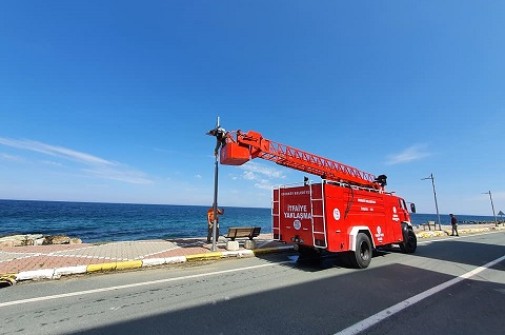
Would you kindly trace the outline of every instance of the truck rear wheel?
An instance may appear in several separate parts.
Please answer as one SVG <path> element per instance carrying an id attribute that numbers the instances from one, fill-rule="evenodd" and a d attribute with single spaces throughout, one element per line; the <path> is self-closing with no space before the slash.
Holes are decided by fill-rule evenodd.
<path id="1" fill-rule="evenodd" d="M 366 234 L 362 233 L 358 233 L 356 240 L 356 250 L 350 253 L 348 258 L 351 265 L 356 268 L 367 268 L 371 262 L 372 252 L 372 247 L 370 239 Z"/>
<path id="2" fill-rule="evenodd" d="M 417 245 L 417 238 L 414 232 L 410 229 L 408 229 L 404 237 L 404 242 L 400 244 L 400 248 L 403 253 L 413 253 L 416 251 Z"/>

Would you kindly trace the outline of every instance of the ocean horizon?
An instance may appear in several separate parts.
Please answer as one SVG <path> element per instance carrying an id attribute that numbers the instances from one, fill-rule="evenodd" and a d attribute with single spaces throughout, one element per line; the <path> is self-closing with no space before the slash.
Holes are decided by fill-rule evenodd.
<path id="1" fill-rule="evenodd" d="M 87 243 L 136 240 L 199 237 L 207 236 L 207 214 L 208 206 L 186 205 L 146 204 L 58 201 L 22 200 L 0 200 L 0 237 L 19 234 L 65 235 L 78 238 Z M 271 233 L 271 208 L 263 208 L 219 206 L 225 210 L 224 215 L 220 217 L 220 225 L 221 235 L 225 234 L 228 227 L 237 226 L 260 226 L 262 233 Z M 494 222 L 494 217 L 490 216 L 460 215 L 454 212 L 461 224 L 488 222 Z M 431 221 L 437 222 L 437 214 L 411 214 L 412 224 L 418 225 Z M 449 214 L 440 214 L 442 226 L 450 224 Z"/>

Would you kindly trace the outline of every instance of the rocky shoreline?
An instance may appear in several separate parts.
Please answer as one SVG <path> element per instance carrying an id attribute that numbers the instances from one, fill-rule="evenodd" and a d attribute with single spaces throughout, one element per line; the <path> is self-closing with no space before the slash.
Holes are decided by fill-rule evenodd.
<path id="1" fill-rule="evenodd" d="M 7 247 L 30 246 L 46 245 L 63 244 L 81 244 L 82 240 L 78 238 L 61 235 L 54 235 L 32 234 L 21 234 L 19 235 L 14 235 L 2 237 L 0 239 L 0 247 Z"/>

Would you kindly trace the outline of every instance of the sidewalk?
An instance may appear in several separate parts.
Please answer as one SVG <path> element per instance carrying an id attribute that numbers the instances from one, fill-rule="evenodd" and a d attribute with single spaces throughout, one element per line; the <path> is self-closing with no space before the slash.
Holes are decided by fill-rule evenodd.
<path id="1" fill-rule="evenodd" d="M 273 240 L 271 234 L 263 234 L 254 239 L 255 245 L 253 250 L 244 248 L 244 239 L 240 243 L 240 248 L 236 251 L 226 251 L 226 239 L 221 238 L 217 246 L 217 251 L 211 251 L 212 245 L 206 243 L 205 238 L 186 238 L 166 240 L 124 241 L 99 244 L 68 244 L 13 247 L 0 247 L 0 287 L 10 286 L 19 281 L 45 279 L 57 279 L 62 276 L 100 272 L 142 268 L 172 264 L 232 257 L 240 258 L 245 257 L 253 257 L 259 254 L 292 250 L 293 246 Z M 459 235 L 465 235 L 497 231 L 505 231 L 503 225 L 496 227 L 491 224 L 459 225 Z M 443 226 L 441 230 L 423 230 L 422 226 L 415 229 L 418 240 L 442 238 L 450 234 L 450 227 Z"/>
<path id="2" fill-rule="evenodd" d="M 0 287 L 12 285 L 19 281 L 43 279 L 57 279 L 65 275 L 70 275 L 141 268 L 171 264 L 232 257 L 253 257 L 261 253 L 277 252 L 294 249 L 292 246 L 273 240 L 271 234 L 262 234 L 255 240 L 255 248 L 251 250 L 244 248 L 244 239 L 239 242 L 240 248 L 236 251 L 226 251 L 226 239 L 221 238 L 217 246 L 217 251 L 212 251 L 212 244 L 207 244 L 205 238 L 186 238 L 166 240 L 151 240 L 112 242 L 100 244 L 75 244 L 43 245 L 0 248 Z"/>

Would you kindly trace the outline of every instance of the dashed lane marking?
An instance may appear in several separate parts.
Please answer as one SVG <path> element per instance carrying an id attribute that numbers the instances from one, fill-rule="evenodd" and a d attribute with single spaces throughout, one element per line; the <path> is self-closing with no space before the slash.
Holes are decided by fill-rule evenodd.
<path id="1" fill-rule="evenodd" d="M 466 279 L 468 279 L 493 266 L 505 260 L 505 255 L 482 266 L 434 287 L 405 300 L 379 312 L 347 328 L 335 334 L 336 335 L 353 335 L 358 334 L 379 323 L 389 317 L 400 312 L 405 309 L 431 296 L 456 284 Z"/>

